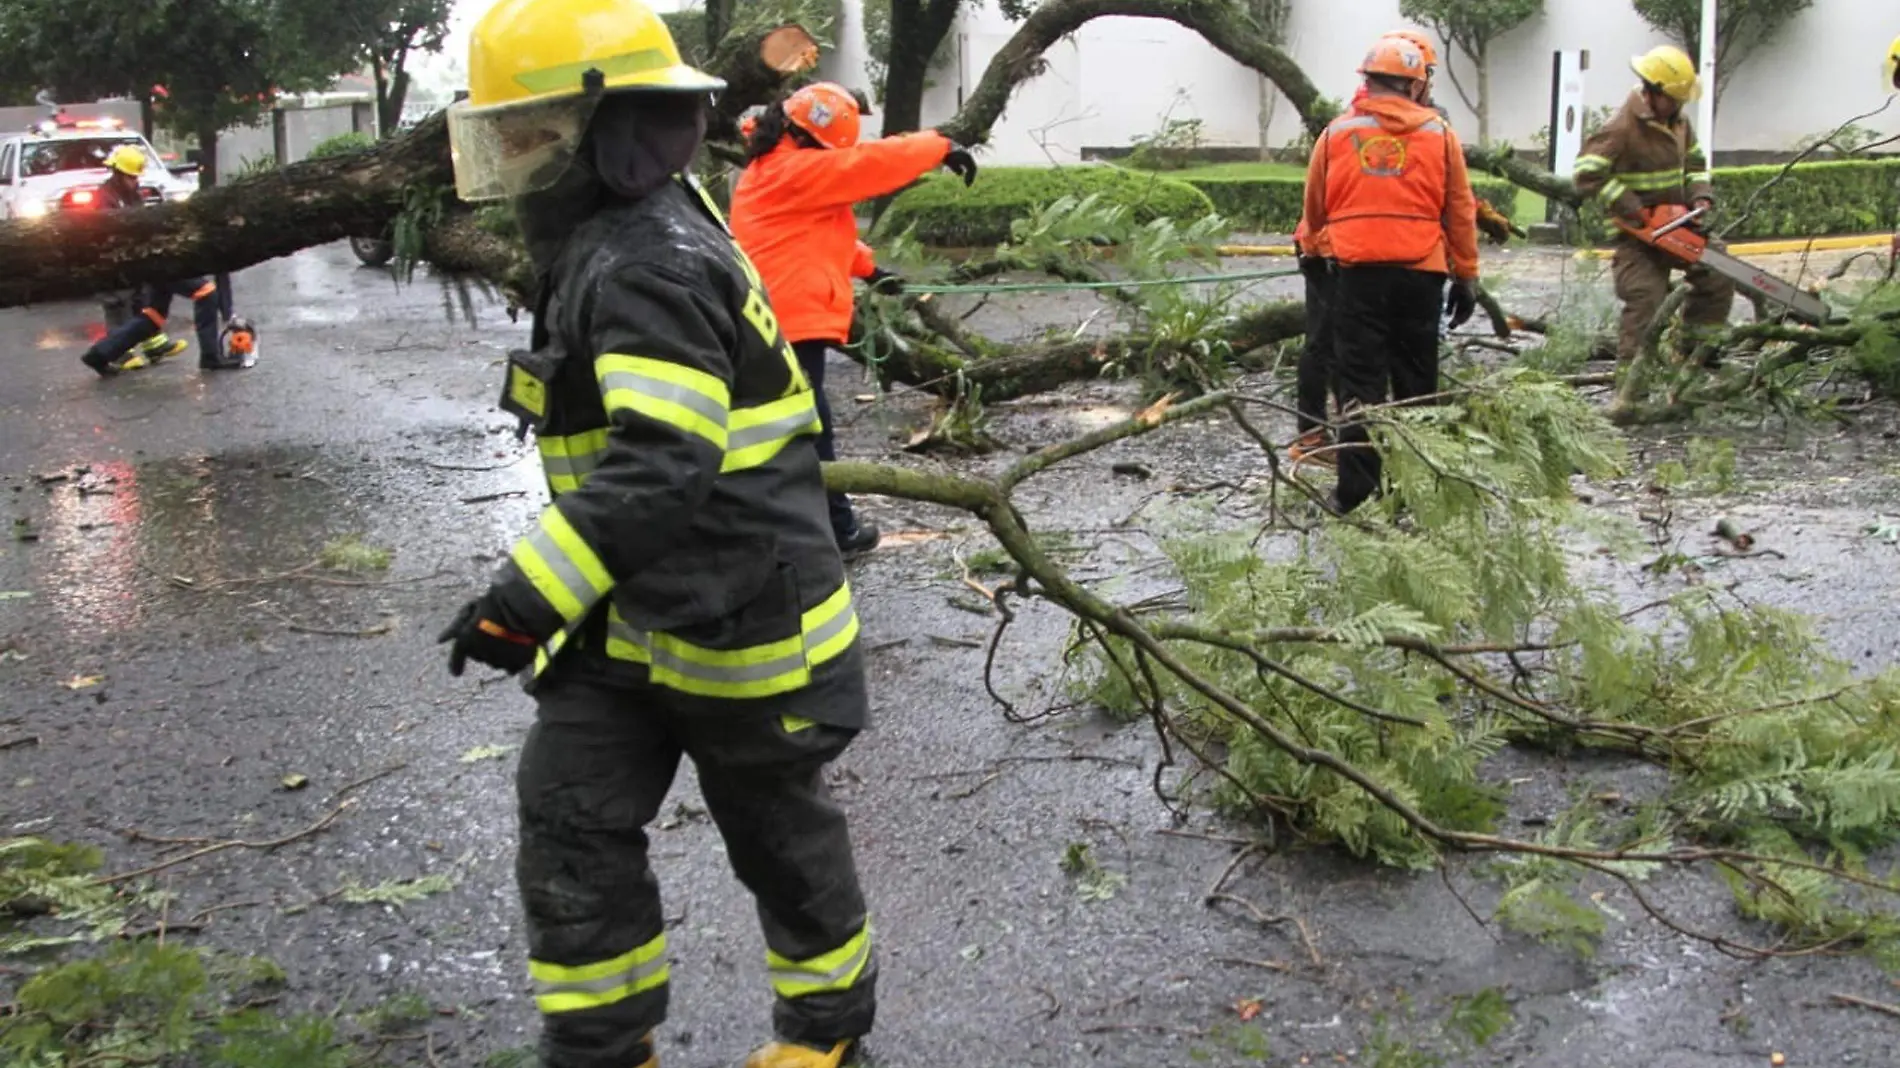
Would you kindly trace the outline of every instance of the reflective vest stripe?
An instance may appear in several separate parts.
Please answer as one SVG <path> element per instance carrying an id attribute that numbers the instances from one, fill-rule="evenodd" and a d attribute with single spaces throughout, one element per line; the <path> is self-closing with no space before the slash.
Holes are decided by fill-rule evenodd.
<path id="1" fill-rule="evenodd" d="M 1608 158 L 1598 155 L 1591 154 L 1578 156 L 1574 164 L 1574 174 L 1585 174 L 1611 170 L 1614 162 Z"/>
<path id="2" fill-rule="evenodd" d="M 727 449 L 721 468 L 723 474 L 759 467 L 774 458 L 789 442 L 800 436 L 818 434 L 821 430 L 814 394 L 806 390 L 767 404 L 732 410 L 728 423 Z"/>
<path id="3" fill-rule="evenodd" d="M 607 413 L 628 410 L 703 438 L 724 452 L 730 403 L 728 386 L 714 375 L 667 361 L 609 353 L 594 361 Z"/>
<path id="4" fill-rule="evenodd" d="M 529 965 L 537 1006 L 544 1013 L 573 1012 L 602 1007 L 663 986 L 669 979 L 665 936 L 663 932 L 651 941 L 617 957 L 592 964 L 571 966 L 530 959 Z"/>
<path id="5" fill-rule="evenodd" d="M 613 587 L 612 579 L 597 555 L 572 527 L 556 505 L 542 511 L 538 527 L 515 544 L 511 557 L 535 589 L 555 612 L 568 621 L 579 619 Z"/>
<path id="6" fill-rule="evenodd" d="M 1605 184 L 1600 193 L 1602 200 L 1607 204 L 1613 204 L 1630 190 L 1622 181 L 1614 178 Z"/>
<path id="7" fill-rule="evenodd" d="M 806 960 L 794 960 L 767 949 L 767 959 L 770 981 L 777 996 L 788 998 L 849 990 L 857 983 L 870 963 L 872 946 L 870 924 L 868 919 L 859 932 L 837 949 Z"/>
<path id="8" fill-rule="evenodd" d="M 606 652 L 611 658 L 648 665 L 650 681 L 657 685 L 700 696 L 731 698 L 761 698 L 798 689 L 810 682 L 810 669 L 841 655 L 857 637 L 859 627 L 847 582 L 818 605 L 802 613 L 800 635 L 735 650 L 717 650 L 698 646 L 666 633 L 638 631 L 624 621 L 616 608 L 610 608 Z"/>
<path id="9" fill-rule="evenodd" d="M 556 495 L 577 489 L 585 477 L 598 467 L 602 455 L 607 448 L 608 428 L 600 428 L 565 436 L 551 436 L 538 439 L 538 446 L 544 472 Z"/>

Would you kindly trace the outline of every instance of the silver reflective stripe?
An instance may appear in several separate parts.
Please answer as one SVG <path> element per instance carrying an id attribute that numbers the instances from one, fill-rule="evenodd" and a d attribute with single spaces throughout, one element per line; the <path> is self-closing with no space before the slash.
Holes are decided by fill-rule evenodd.
<path id="1" fill-rule="evenodd" d="M 793 435 L 806 428 L 816 421 L 816 407 L 810 406 L 790 415 L 758 425 L 734 429 L 729 428 L 728 441 L 728 451 L 736 451 Z"/>
<path id="2" fill-rule="evenodd" d="M 834 988 L 865 962 L 871 950 L 871 939 L 865 936 L 860 943 L 858 951 L 836 968 L 826 973 L 816 973 L 808 971 L 778 968 L 770 969 L 768 973 L 770 981 L 774 984 L 807 985 Z"/>
<path id="3" fill-rule="evenodd" d="M 533 980 L 535 996 L 564 993 L 588 993 L 599 994 L 611 992 L 621 987 L 635 985 L 642 980 L 652 978 L 665 972 L 667 968 L 667 959 L 663 953 L 652 960 L 631 967 L 625 971 L 591 980 L 573 981 Z"/>
<path id="4" fill-rule="evenodd" d="M 847 604 L 844 610 L 838 613 L 831 619 L 824 622 L 805 635 L 804 648 L 807 653 L 843 632 L 848 627 L 855 616 L 854 608 Z"/>
<path id="5" fill-rule="evenodd" d="M 729 411 L 718 400 L 691 388 L 646 375 L 617 370 L 602 374 L 600 381 L 603 393 L 624 390 L 662 401 L 670 402 L 693 411 L 718 426 L 725 427 Z"/>
<path id="6" fill-rule="evenodd" d="M 524 539 L 578 603 L 584 606 L 591 605 L 598 599 L 599 595 L 573 562 L 543 527 L 537 525 Z"/>
<path id="7" fill-rule="evenodd" d="M 1338 120 L 1335 124 L 1334 129 L 1345 130 L 1356 129 L 1381 126 L 1380 120 L 1373 116 L 1356 116 Z"/>
<path id="8" fill-rule="evenodd" d="M 541 457 L 545 473 L 551 476 L 569 476 L 578 478 L 586 476 L 598 467 L 601 452 L 597 451 L 571 456 L 554 455 L 543 453 Z"/>
<path id="9" fill-rule="evenodd" d="M 1418 128 L 1422 131 L 1437 133 L 1444 133 L 1448 129 L 1442 120 L 1434 119 L 1423 124 Z"/>
<path id="10" fill-rule="evenodd" d="M 805 655 L 803 650 L 761 663 L 735 666 L 707 665 L 683 659 L 659 646 L 647 646 L 655 667 L 665 668 L 681 676 L 710 682 L 741 683 L 766 681 L 805 667 Z"/>

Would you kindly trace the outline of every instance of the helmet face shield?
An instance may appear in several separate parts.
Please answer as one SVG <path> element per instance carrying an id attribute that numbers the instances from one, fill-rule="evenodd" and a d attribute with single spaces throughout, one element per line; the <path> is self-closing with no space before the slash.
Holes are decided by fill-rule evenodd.
<path id="1" fill-rule="evenodd" d="M 599 97 L 583 93 L 479 108 L 471 107 L 464 101 L 449 108 L 448 118 L 452 157 L 458 197 L 467 202 L 495 201 L 540 192 L 554 185 L 573 163 Z"/>

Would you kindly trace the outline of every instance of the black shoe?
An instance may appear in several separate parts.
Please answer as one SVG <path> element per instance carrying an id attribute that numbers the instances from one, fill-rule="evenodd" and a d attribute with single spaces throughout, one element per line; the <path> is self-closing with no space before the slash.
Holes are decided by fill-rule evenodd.
<path id="1" fill-rule="evenodd" d="M 881 536 L 876 524 L 864 523 L 854 523 L 850 529 L 842 532 L 834 532 L 840 552 L 846 555 L 854 555 L 870 551 L 879 543 Z"/>
<path id="2" fill-rule="evenodd" d="M 100 377 L 105 378 L 113 377 L 121 373 L 120 368 L 103 354 L 93 350 L 88 350 L 82 357 L 82 363 L 95 371 Z"/>

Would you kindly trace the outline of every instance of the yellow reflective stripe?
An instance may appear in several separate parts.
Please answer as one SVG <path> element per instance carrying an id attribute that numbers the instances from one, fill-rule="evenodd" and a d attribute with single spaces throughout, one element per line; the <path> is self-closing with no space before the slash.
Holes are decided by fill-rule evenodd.
<path id="1" fill-rule="evenodd" d="M 1684 173 L 1678 170 L 1653 172 L 1629 173 L 1616 175 L 1617 179 L 1632 188 L 1643 191 L 1669 188 L 1681 184 L 1684 179 Z"/>
<path id="2" fill-rule="evenodd" d="M 734 409 L 729 417 L 727 450 L 720 469 L 723 474 L 757 467 L 771 460 L 791 441 L 800 436 L 816 434 L 822 431 L 813 393 L 801 392 L 763 405 Z"/>
<path id="3" fill-rule="evenodd" d="M 576 489 L 599 464 L 602 454 L 606 451 L 609 431 L 605 427 L 566 436 L 552 436 L 540 438 L 538 444 L 543 471 L 555 493 L 568 492 Z"/>
<path id="4" fill-rule="evenodd" d="M 801 635 L 734 650 L 716 650 L 698 646 L 663 632 L 640 632 L 626 623 L 616 608 L 610 608 L 606 648 L 609 658 L 647 665 L 651 683 L 698 696 L 729 698 L 757 698 L 793 691 L 809 684 L 811 669 L 843 654 L 858 637 L 860 628 L 847 583 L 801 617 Z"/>
<path id="5" fill-rule="evenodd" d="M 871 950 L 871 928 L 868 919 L 859 932 L 837 949 L 813 958 L 794 960 L 767 949 L 767 960 L 771 984 L 779 997 L 794 998 L 814 994 L 850 990 L 869 965 Z"/>
<path id="6" fill-rule="evenodd" d="M 607 412 L 628 410 L 703 438 L 722 451 L 726 448 L 726 427 L 730 404 L 728 386 L 714 375 L 668 361 L 610 353 L 594 361 Z"/>
<path id="7" fill-rule="evenodd" d="M 580 617 L 613 587 L 612 579 L 597 555 L 572 527 L 558 507 L 551 506 L 542 512 L 538 527 L 514 545 L 512 558 L 537 591 L 563 619 L 571 621 Z"/>
<path id="8" fill-rule="evenodd" d="M 587 965 L 569 966 L 530 959 L 529 966 L 538 1007 L 542 1013 L 572 1012 L 601 1007 L 662 986 L 668 981 L 668 965 L 665 957 L 666 941 L 663 933 L 651 941 L 615 958 Z"/>
<path id="9" fill-rule="evenodd" d="M 1606 157 L 1592 154 L 1579 155 L 1574 164 L 1574 171 L 1579 174 L 1600 171 L 1607 171 L 1613 166 L 1613 162 Z"/>
<path id="10" fill-rule="evenodd" d="M 1712 173 L 1704 171 L 1691 174 L 1687 176 L 1687 183 L 1693 185 L 1699 184 L 1706 185 L 1712 185 L 1713 181 Z"/>
<path id="11" fill-rule="evenodd" d="M 1612 204 L 1622 196 L 1629 191 L 1627 186 L 1619 180 L 1613 179 L 1602 188 L 1600 195 L 1606 204 Z"/>

